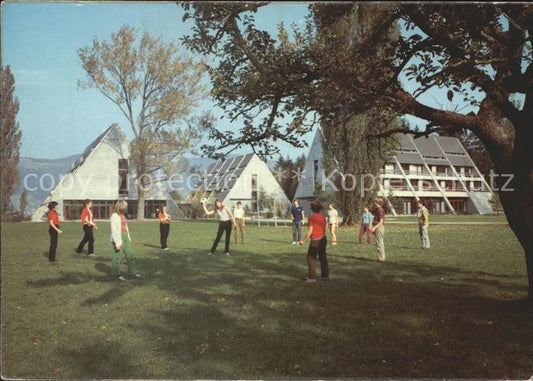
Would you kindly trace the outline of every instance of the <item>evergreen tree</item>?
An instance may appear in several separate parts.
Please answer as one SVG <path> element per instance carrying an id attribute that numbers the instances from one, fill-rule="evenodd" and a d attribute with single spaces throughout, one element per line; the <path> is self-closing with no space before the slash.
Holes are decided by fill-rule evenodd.
<path id="1" fill-rule="evenodd" d="M 293 161 L 287 156 L 286 160 L 281 156 L 276 162 L 273 172 L 274 175 L 278 181 L 285 194 L 289 199 L 289 200 L 293 200 L 298 184 L 298 178 L 297 173 L 301 173 L 305 165 L 305 157 L 303 154 L 297 158 Z"/>
<path id="2" fill-rule="evenodd" d="M 20 201 L 19 214 L 22 219 L 24 219 L 26 207 L 27 207 L 27 191 L 28 190 L 24 189 L 20 197 Z"/>
<path id="3" fill-rule="evenodd" d="M 20 183 L 20 179 L 17 170 L 17 166 L 19 162 L 19 155 L 21 132 L 16 118 L 19 108 L 19 104 L 18 99 L 14 97 L 15 84 L 15 80 L 9 65 L 1 68 L 1 143 L 2 147 L 1 152 L 1 169 L 2 173 L 1 184 L 1 213 L 3 217 L 11 208 L 10 198 L 18 187 Z"/>

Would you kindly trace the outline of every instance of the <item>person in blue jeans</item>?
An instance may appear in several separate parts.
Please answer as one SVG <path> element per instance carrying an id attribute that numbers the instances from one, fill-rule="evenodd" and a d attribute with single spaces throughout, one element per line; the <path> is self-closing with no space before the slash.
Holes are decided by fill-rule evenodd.
<path id="1" fill-rule="evenodd" d="M 305 218 L 305 214 L 303 208 L 299 204 L 299 200 L 294 200 L 293 204 L 290 210 L 292 223 L 293 239 L 292 244 L 294 245 L 298 243 L 301 239 L 302 223 Z"/>
<path id="2" fill-rule="evenodd" d="M 368 207 L 364 207 L 364 212 L 362 215 L 361 220 L 361 224 L 359 232 L 359 244 L 363 244 L 363 237 L 365 233 L 367 236 L 367 243 L 369 244 L 371 243 L 371 239 L 372 233 L 370 230 L 371 225 L 373 217 L 373 215 L 369 212 L 369 208 Z"/>

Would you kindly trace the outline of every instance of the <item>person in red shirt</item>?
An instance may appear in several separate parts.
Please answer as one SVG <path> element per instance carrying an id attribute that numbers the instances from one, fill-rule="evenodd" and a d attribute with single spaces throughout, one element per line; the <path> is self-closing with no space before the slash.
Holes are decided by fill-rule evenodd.
<path id="1" fill-rule="evenodd" d="M 50 244 L 49 251 L 49 261 L 54 264 L 57 264 L 56 256 L 56 252 L 58 241 L 58 235 L 63 232 L 59 229 L 59 219 L 57 213 L 58 207 L 58 203 L 52 200 L 48 205 L 49 212 L 47 216 L 49 223 Z"/>
<path id="2" fill-rule="evenodd" d="M 328 262 L 326 252 L 327 240 L 326 233 L 326 218 L 321 214 L 322 206 L 320 201 L 316 200 L 311 203 L 311 209 L 313 213 L 308 219 L 308 224 L 309 228 L 304 238 L 300 241 L 300 245 L 303 245 L 307 238 L 312 238 L 307 253 L 308 275 L 306 282 L 310 283 L 317 281 L 316 270 L 316 258 L 318 254 L 321 267 L 321 279 L 325 280 L 329 279 L 329 273 Z"/>
<path id="3" fill-rule="evenodd" d="M 171 217 L 168 213 L 166 204 L 160 205 L 159 215 L 158 215 L 160 222 L 160 242 L 162 250 L 168 250 L 167 244 L 167 240 L 169 235 L 169 231 L 171 219 Z"/>
<path id="4" fill-rule="evenodd" d="M 81 214 L 81 221 L 83 229 L 84 235 L 83 239 L 79 244 L 76 250 L 77 253 L 81 253 L 86 243 L 88 242 L 88 256 L 94 256 L 94 240 L 93 229 L 97 229 L 97 225 L 94 223 L 93 219 L 92 206 L 93 204 L 91 200 L 84 200 L 84 207 Z"/>

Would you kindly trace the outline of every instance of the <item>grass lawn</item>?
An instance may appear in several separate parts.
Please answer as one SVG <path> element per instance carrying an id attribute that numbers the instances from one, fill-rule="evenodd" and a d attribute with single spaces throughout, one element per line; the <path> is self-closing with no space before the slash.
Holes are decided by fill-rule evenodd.
<path id="1" fill-rule="evenodd" d="M 476 215 L 472 214 L 462 215 L 436 214 L 432 214 L 430 217 L 430 222 L 434 222 L 459 223 L 484 223 L 503 224 L 507 224 L 507 220 L 504 214 L 482 215 Z M 417 223 L 417 219 L 416 216 L 411 216 L 399 215 L 397 216 L 387 216 L 387 221 L 395 221 L 402 222 Z"/>
<path id="2" fill-rule="evenodd" d="M 256 378 L 398 377 L 511 378 L 528 379 L 533 373 L 533 318 L 524 305 L 527 284 L 524 255 L 508 226 L 480 225 L 437 225 L 430 227 L 431 251 L 420 251 L 416 226 L 390 225 L 386 232 L 387 263 L 377 263 L 374 245 L 357 245 L 354 228 L 339 230 L 339 246 L 328 246 L 331 280 L 308 285 L 299 279 L 306 277 L 305 247 L 291 245 L 291 227 L 249 228 L 247 244 L 232 245 L 232 257 L 218 256 L 206 256 L 217 226 L 214 222 L 175 222 L 171 227 L 168 252 L 158 249 L 158 223 L 130 223 L 138 270 L 147 278 L 120 283 L 110 277 L 111 260 L 108 223 L 101 223 L 96 235 L 96 257 L 79 256 L 73 252 L 82 235 L 79 223 L 63 223 L 58 252 L 59 265 L 50 265 L 45 255 L 49 240 L 46 225 L 32 223 L 2 224 L 2 376 L 13 378 L 169 378 L 173 379 Z"/>

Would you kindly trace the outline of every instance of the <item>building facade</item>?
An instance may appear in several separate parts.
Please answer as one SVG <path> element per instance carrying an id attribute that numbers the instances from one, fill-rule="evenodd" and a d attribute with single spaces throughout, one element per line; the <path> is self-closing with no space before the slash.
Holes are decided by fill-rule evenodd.
<path id="1" fill-rule="evenodd" d="M 84 199 L 91 199 L 93 203 L 93 213 L 95 219 L 109 219 L 110 211 L 116 199 L 123 199 L 128 201 L 128 208 L 127 217 L 131 219 L 137 218 L 137 190 L 134 172 L 131 167 L 130 160 L 130 143 L 125 133 L 117 124 L 113 124 L 85 149 L 83 153 L 73 164 L 71 169 L 61 180 L 32 216 L 32 221 L 41 221 L 47 210 L 47 206 L 50 201 L 55 201 L 59 203 L 59 215 L 62 220 L 75 220 L 79 218 Z M 145 203 L 145 218 L 157 218 L 157 210 L 161 203 L 171 201 L 168 192 L 163 184 L 157 183 L 149 187 Z"/>
<path id="2" fill-rule="evenodd" d="M 416 203 L 417 199 L 423 199 L 432 213 L 473 214 L 489 214 L 493 212 L 489 202 L 493 194 L 489 185 L 457 138 L 432 135 L 428 137 L 421 137 L 414 139 L 412 135 L 403 134 L 399 136 L 399 144 L 395 154 L 387 162 L 380 175 L 380 195 L 389 199 L 397 214 L 412 214 L 416 212 Z"/>
<path id="3" fill-rule="evenodd" d="M 232 207 L 239 201 L 252 212 L 256 212 L 259 210 L 260 198 L 263 194 L 274 200 L 277 205 L 285 207 L 291 203 L 265 162 L 259 158 L 256 154 L 249 154 L 218 161 L 210 165 L 207 170 L 205 175 L 201 177 L 192 193 L 200 193 L 204 194 L 213 202 L 217 198 L 226 206 Z"/>
<path id="4" fill-rule="evenodd" d="M 378 181 L 379 186 L 378 195 L 389 200 L 392 214 L 416 214 L 416 201 L 423 198 L 431 213 L 452 213 L 489 214 L 493 212 L 489 202 L 493 195 L 489 185 L 457 138 L 432 135 L 428 137 L 413 138 L 411 134 L 399 134 L 398 139 L 398 146 L 394 153 L 389 157 L 381 171 Z M 315 187 L 324 185 L 326 192 L 334 189 L 324 180 L 323 163 L 323 147 L 324 141 L 319 128 L 310 149 L 302 175 L 294 197 L 306 205 L 315 196 Z"/>

